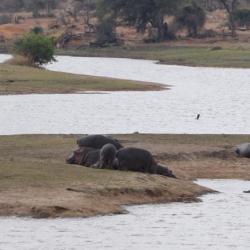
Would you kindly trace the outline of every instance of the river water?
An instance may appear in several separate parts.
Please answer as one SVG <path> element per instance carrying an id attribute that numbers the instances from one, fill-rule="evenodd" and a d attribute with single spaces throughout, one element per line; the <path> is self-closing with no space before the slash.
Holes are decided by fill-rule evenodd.
<path id="1" fill-rule="evenodd" d="M 69 133 L 130 133 L 136 131 L 150 133 L 232 133 L 250 134 L 249 98 L 250 90 L 250 69 L 223 69 L 158 65 L 155 61 L 124 59 L 58 57 L 56 63 L 48 66 L 50 70 L 74 73 L 145 81 L 171 85 L 171 90 L 158 92 L 113 92 L 97 94 L 57 95 L 32 95 L 0 96 L 0 134 Z M 23 250 L 40 249 L 66 250 L 71 249 L 112 249 L 116 250 L 135 249 L 169 249 L 173 250 L 198 249 L 237 249 L 244 250 L 250 248 L 250 195 L 242 192 L 250 189 L 250 182 L 235 180 L 199 180 L 198 183 L 221 192 L 220 194 L 211 194 L 202 197 L 203 202 L 186 204 L 180 203 L 174 203 L 162 205 L 151 205 L 128 207 L 129 214 L 124 215 L 108 216 L 85 219 L 76 219 L 36 220 L 29 218 L 0 218 L 0 250 L 19 249 Z M 5 55 L 0 55 L 0 62 L 10 58 Z M 194 120 L 198 112 L 202 115 L 199 121 Z"/>
<path id="2" fill-rule="evenodd" d="M 127 207 L 129 213 L 124 215 L 105 216 L 86 219 L 44 219 L 38 220 L 26 218 L 1 218 L 0 236 L 0 249 L 7 250 L 17 249 L 22 250 L 40 249 L 67 250 L 71 249 L 78 250 L 96 250 L 100 249 L 127 250 L 127 249 L 136 250 L 140 249 L 149 250 L 155 249 L 164 250 L 168 249 L 173 250 L 215 249 L 226 250 L 231 249 L 248 250 L 250 246 L 250 215 L 249 211 L 250 203 L 250 194 L 244 194 L 243 191 L 250 189 L 250 182 L 237 180 L 198 180 L 199 184 L 212 188 L 222 193 L 206 195 L 202 197 L 203 202 L 199 203 L 175 203 L 160 205 L 148 205 Z"/>
<path id="3" fill-rule="evenodd" d="M 171 90 L 158 92 L 113 92 L 97 94 L 53 95 L 32 95 L 0 96 L 0 134 L 23 134 L 98 133 L 132 133 L 136 131 L 143 133 L 160 133 L 231 134 L 250 134 L 250 118 L 249 114 L 250 106 L 250 69 L 225 69 L 160 65 L 154 61 L 110 58 L 84 58 L 59 56 L 56 63 L 46 66 L 51 70 L 90 75 L 155 82 L 163 84 L 171 85 Z M 7 59 L 7 55 L 0 55 L 0 62 Z M 199 112 L 202 118 L 198 121 L 194 119 Z"/>

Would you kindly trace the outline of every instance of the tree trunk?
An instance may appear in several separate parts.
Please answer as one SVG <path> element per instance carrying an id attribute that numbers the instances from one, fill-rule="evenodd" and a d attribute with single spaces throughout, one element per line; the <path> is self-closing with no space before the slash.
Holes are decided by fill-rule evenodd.
<path id="1" fill-rule="evenodd" d="M 159 15 L 157 19 L 157 29 L 158 33 L 157 38 L 158 42 L 166 40 L 165 39 L 165 34 L 166 36 L 165 32 L 164 17 L 164 15 L 160 14 Z"/>
<path id="2" fill-rule="evenodd" d="M 237 6 L 238 0 L 231 0 L 231 3 L 230 0 L 219 0 L 222 4 L 227 12 L 229 17 L 228 19 L 231 31 L 231 33 L 232 37 L 236 37 L 237 35 L 236 31 L 236 27 L 234 15 L 235 11 Z"/>

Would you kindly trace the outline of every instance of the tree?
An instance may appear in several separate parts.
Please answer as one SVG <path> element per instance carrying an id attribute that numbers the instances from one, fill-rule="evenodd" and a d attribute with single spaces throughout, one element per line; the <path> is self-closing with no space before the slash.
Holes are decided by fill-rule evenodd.
<path id="1" fill-rule="evenodd" d="M 200 29 L 204 26 L 206 18 L 206 14 L 204 10 L 194 2 L 193 2 L 189 5 L 188 5 L 181 9 L 180 13 L 177 16 L 176 20 L 178 24 L 182 27 L 186 27 L 188 31 L 188 35 L 191 37 L 197 37 L 199 29 Z"/>
<path id="2" fill-rule="evenodd" d="M 84 20 L 85 24 L 89 27 L 91 26 L 90 22 L 91 16 L 91 12 L 95 10 L 96 8 L 96 2 L 93 0 L 74 0 L 74 8 L 76 13 L 82 13 Z"/>
<path id="3" fill-rule="evenodd" d="M 166 37 L 166 28 L 167 26 L 164 19 L 166 15 L 175 13 L 179 5 L 184 0 L 123 0 L 102 0 L 100 7 L 102 13 L 110 15 L 113 19 L 120 19 L 124 22 L 129 25 L 133 25 L 137 28 L 137 32 L 138 31 L 144 32 L 148 24 L 151 24 L 151 26 L 157 28 L 158 37 L 158 41 L 163 41 Z"/>
<path id="4" fill-rule="evenodd" d="M 235 16 L 234 14 L 236 10 L 238 4 L 239 4 L 238 0 L 218 0 L 223 6 L 224 7 L 228 14 L 228 19 L 232 37 L 236 37 L 237 36 L 236 29 Z"/>
<path id="5" fill-rule="evenodd" d="M 52 39 L 41 34 L 36 34 L 32 32 L 25 35 L 21 38 L 16 41 L 14 47 L 14 51 L 19 55 L 21 55 L 28 59 L 29 64 L 33 66 L 40 66 L 47 63 L 54 61 L 55 61 L 54 54 L 54 46 L 53 41 Z"/>
<path id="6" fill-rule="evenodd" d="M 117 43 L 117 40 L 115 30 L 115 24 L 113 20 L 114 19 L 108 18 L 100 19 L 96 28 L 97 37 L 96 40 L 96 44 L 100 46 L 104 46 L 109 44 L 113 44 Z"/>

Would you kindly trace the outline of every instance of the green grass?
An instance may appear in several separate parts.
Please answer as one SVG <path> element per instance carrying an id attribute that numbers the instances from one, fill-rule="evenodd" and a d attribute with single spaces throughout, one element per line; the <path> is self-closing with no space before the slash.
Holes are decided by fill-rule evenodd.
<path id="1" fill-rule="evenodd" d="M 75 56 L 90 56 L 113 57 L 157 60 L 165 64 L 171 64 L 182 65 L 195 66 L 218 67 L 225 67 L 248 68 L 250 67 L 250 49 L 245 48 L 229 47 L 219 50 L 211 50 L 216 45 L 198 46 L 197 47 L 191 46 L 169 46 L 161 44 L 146 44 L 142 45 L 121 47 L 95 48 L 88 48 L 80 50 L 73 50 L 57 51 L 58 54 L 65 54 Z"/>
<path id="2" fill-rule="evenodd" d="M 0 94 L 18 94 L 41 93 L 73 93 L 85 91 L 109 91 L 136 90 L 140 91 L 153 90 L 158 90 L 162 89 L 159 85 L 149 84 L 149 83 L 115 79 L 100 77 L 95 77 L 79 75 L 70 74 L 58 72 L 54 72 L 46 70 L 35 68 L 23 66 L 19 66 L 6 64 L 0 64 Z"/>

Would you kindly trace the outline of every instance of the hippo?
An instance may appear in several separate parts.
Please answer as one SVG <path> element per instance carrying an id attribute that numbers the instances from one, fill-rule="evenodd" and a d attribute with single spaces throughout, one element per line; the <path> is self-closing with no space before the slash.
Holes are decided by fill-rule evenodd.
<path id="1" fill-rule="evenodd" d="M 116 156 L 117 151 L 116 147 L 112 144 L 107 144 L 103 146 L 100 151 L 100 158 L 99 167 L 102 168 L 113 168 L 113 166 Z"/>
<path id="2" fill-rule="evenodd" d="M 116 155 L 116 159 L 114 165 L 114 169 L 123 170 L 142 172 L 162 175 L 174 178 L 176 178 L 172 171 L 167 168 L 157 164 L 154 159 L 152 155 L 149 151 L 142 149 L 130 147 L 128 148 L 124 148 L 119 150 Z"/>
<path id="3" fill-rule="evenodd" d="M 100 150 L 92 148 L 86 147 L 81 147 L 73 152 L 66 160 L 67 163 L 70 164 L 76 164 L 88 167 L 97 167 L 99 162 L 100 156 Z"/>
<path id="4" fill-rule="evenodd" d="M 84 137 L 78 140 L 77 141 L 78 146 L 81 147 L 88 147 L 97 149 L 101 149 L 104 145 L 109 144 L 111 144 L 115 146 L 117 150 L 118 150 L 122 148 L 122 146 L 119 142 L 119 141 L 109 136 L 99 135 L 90 135 L 85 137 Z"/>
<path id="5" fill-rule="evenodd" d="M 86 167 L 88 167 L 99 168 L 100 154 L 100 150 L 96 149 L 95 149 L 91 151 L 87 154 L 85 156 L 82 160 L 83 161 L 79 164 Z"/>
<path id="6" fill-rule="evenodd" d="M 244 143 L 246 144 L 242 144 L 238 146 L 237 147 L 235 152 L 240 156 L 248 158 L 250 158 L 250 143 Z"/>

